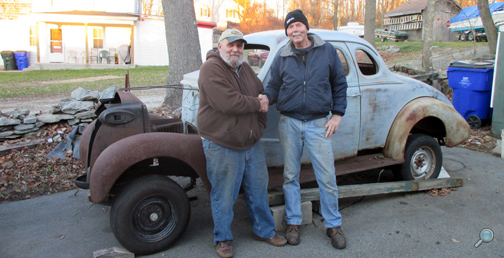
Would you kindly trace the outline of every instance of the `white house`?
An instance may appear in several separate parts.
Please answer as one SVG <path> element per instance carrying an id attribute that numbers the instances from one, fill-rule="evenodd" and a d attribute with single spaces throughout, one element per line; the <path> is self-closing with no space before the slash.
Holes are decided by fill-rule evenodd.
<path id="1" fill-rule="evenodd" d="M 194 0 L 194 4 L 196 16 L 196 20 L 200 21 L 216 23 L 217 27 L 226 28 L 228 23 L 229 22 L 236 23 L 240 23 L 239 13 L 243 11 L 243 7 L 242 7 L 232 0 Z"/>
<path id="2" fill-rule="evenodd" d="M 15 20 L 0 20 L 0 30 L 5 35 L 9 35 L 9 40 L 0 40 L 0 51 L 15 51 L 22 50 L 29 51 L 29 64 L 46 63 L 84 63 L 88 64 L 105 63 L 120 63 L 124 62 L 139 65 L 169 65 L 164 21 L 163 17 L 141 15 L 141 0 L 37 0 L 32 2 L 32 13 Z M 203 21 L 199 21 L 198 26 L 202 56 L 202 61 L 207 51 L 212 49 L 212 29 L 216 24 Z M 0 59 L 1 66 L 4 60 Z"/>

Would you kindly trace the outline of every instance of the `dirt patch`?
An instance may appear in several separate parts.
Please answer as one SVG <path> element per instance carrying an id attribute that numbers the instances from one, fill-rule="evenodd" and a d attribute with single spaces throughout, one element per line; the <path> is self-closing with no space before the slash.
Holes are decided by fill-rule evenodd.
<path id="1" fill-rule="evenodd" d="M 122 78 L 122 76 L 104 75 L 106 76 L 101 76 L 84 78 L 70 79 L 64 80 L 48 81 L 32 82 L 11 83 L 10 85 L 18 86 L 37 85 L 43 86 L 42 85 L 56 84 L 67 83 L 72 83 L 90 81 L 96 81 L 109 79 L 113 79 Z"/>

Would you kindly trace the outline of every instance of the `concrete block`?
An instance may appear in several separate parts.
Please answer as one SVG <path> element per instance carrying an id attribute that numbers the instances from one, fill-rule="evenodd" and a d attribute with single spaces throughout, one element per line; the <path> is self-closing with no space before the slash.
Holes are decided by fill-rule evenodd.
<path id="1" fill-rule="evenodd" d="M 285 205 L 282 205 L 278 206 L 270 207 L 271 212 L 272 212 L 276 227 L 275 226 L 275 231 L 281 231 L 286 229 L 287 225 L 285 218 L 286 214 L 285 209 Z M 313 216 L 312 215 L 312 203 L 309 201 L 305 202 L 302 202 L 301 205 L 303 219 L 300 225 L 304 225 L 311 224 Z"/>
<path id="2" fill-rule="evenodd" d="M 103 249 L 93 252 L 93 258 L 134 258 L 135 256 L 134 254 L 122 248 L 116 247 L 113 247 L 109 248 Z"/>

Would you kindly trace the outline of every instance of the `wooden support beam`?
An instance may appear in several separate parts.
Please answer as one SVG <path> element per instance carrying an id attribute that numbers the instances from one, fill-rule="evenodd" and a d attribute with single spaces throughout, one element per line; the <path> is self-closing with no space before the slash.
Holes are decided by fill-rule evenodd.
<path id="1" fill-rule="evenodd" d="M 448 178 L 446 179 L 433 179 L 413 181 L 404 181 L 380 183 L 374 183 L 355 185 L 348 185 L 338 186 L 338 194 L 339 198 L 343 198 L 367 196 L 382 194 L 405 192 L 424 191 L 434 189 L 438 189 L 446 187 L 459 187 L 463 186 L 463 178 Z M 301 201 L 311 201 L 320 199 L 318 188 L 311 188 L 307 189 L 301 189 Z M 283 192 L 269 192 L 269 205 L 279 205 L 284 204 L 284 197 Z"/>

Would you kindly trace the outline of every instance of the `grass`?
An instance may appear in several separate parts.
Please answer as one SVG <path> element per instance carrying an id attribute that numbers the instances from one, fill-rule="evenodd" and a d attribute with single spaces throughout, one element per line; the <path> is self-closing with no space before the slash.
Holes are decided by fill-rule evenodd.
<path id="1" fill-rule="evenodd" d="M 101 91 L 115 84 L 119 88 L 123 88 L 125 84 L 125 76 L 128 71 L 127 69 L 88 69 L 86 70 L 44 70 L 20 72 L 6 72 L 0 73 L 0 98 L 32 97 L 36 96 L 63 95 L 68 95 L 74 90 L 80 87 L 89 90 L 96 90 Z M 151 66 L 147 67 L 140 67 L 129 69 L 130 86 L 133 87 L 166 84 L 166 79 L 168 66 Z M 102 76 L 106 75 L 119 76 L 120 78 L 92 81 L 70 82 L 57 82 L 63 80 L 87 78 Z M 41 85 L 40 82 L 55 82 Z"/>

